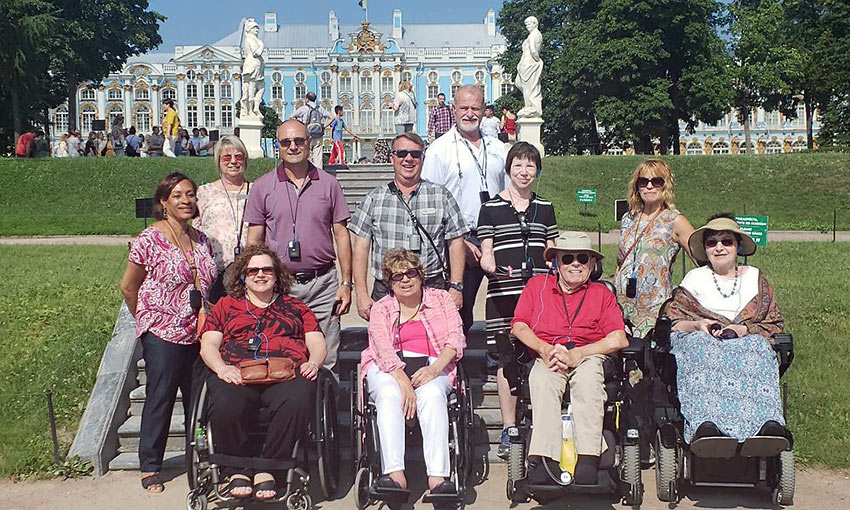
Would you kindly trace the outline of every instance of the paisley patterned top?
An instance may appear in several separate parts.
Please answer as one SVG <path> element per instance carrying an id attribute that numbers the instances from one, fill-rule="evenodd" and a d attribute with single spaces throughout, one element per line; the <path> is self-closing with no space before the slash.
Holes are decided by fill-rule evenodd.
<path id="1" fill-rule="evenodd" d="M 618 265 L 622 264 L 619 271 L 614 278 L 614 284 L 617 290 L 617 299 L 623 310 L 624 318 L 630 320 L 634 327 L 633 332 L 634 336 L 643 337 L 653 328 L 661 305 L 670 297 L 672 289 L 672 264 L 681 247 L 673 239 L 674 220 L 680 215 L 679 210 L 665 209 L 657 217 L 651 227 L 641 237 L 641 233 L 647 228 L 648 218 L 642 218 L 638 226 L 635 217 L 631 212 L 623 216 L 618 247 Z M 636 298 L 627 298 L 626 293 L 628 281 L 634 274 L 636 278 Z M 627 255 L 625 262 L 621 259 L 638 239 L 637 246 Z"/>
<path id="2" fill-rule="evenodd" d="M 215 187 L 211 182 L 200 186 L 197 192 L 197 197 L 199 212 L 199 217 L 193 221 L 193 226 L 208 235 L 217 267 L 221 271 L 234 260 L 234 251 L 239 233 L 239 226 L 234 223 L 243 217 L 244 211 L 247 200 L 250 184 L 246 184 L 242 190 L 233 190 L 226 193 L 222 190 Z M 243 224 L 240 246 L 244 247 L 247 234 L 248 224 Z"/>
<path id="3" fill-rule="evenodd" d="M 191 344 L 198 341 L 196 334 L 197 316 L 191 308 L 189 293 L 194 287 L 192 272 L 186 259 L 178 248 L 157 227 L 151 226 L 141 232 L 131 244 L 129 261 L 143 266 L 148 273 L 139 290 L 136 317 L 136 336 L 140 337 L 148 331 L 166 341 L 181 344 Z M 203 292 L 206 296 L 217 275 L 217 271 L 209 241 L 204 233 L 199 233 L 199 242 L 193 243 L 194 249 L 188 255 L 194 260 Z"/>

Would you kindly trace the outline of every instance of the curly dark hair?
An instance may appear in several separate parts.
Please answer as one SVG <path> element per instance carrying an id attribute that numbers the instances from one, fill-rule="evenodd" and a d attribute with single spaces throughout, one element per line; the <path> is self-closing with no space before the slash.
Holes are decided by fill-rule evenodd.
<path id="1" fill-rule="evenodd" d="M 269 256 L 272 260 L 276 279 L 276 289 L 279 294 L 284 295 L 288 294 L 294 281 L 294 277 L 292 273 L 282 262 L 274 251 L 264 245 L 253 244 L 248 246 L 236 257 L 234 261 L 227 269 L 224 279 L 225 289 L 228 295 L 235 298 L 241 298 L 245 296 L 245 285 L 242 278 L 252 257 L 256 256 L 265 255 Z"/>

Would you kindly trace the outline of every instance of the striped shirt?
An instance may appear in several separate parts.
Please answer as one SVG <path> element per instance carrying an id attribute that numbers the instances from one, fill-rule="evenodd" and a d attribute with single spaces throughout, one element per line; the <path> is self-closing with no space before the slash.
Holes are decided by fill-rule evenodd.
<path id="1" fill-rule="evenodd" d="M 398 195 L 391 192 L 388 185 L 382 185 L 373 189 L 357 207 L 347 227 L 355 235 L 371 240 L 372 274 L 377 279 L 382 279 L 381 264 L 384 255 L 388 250 L 398 247 L 409 249 L 418 255 L 427 277 L 440 275 L 442 270 L 439 258 L 428 240 L 414 225 L 407 210 L 401 202 Z M 463 221 L 457 203 L 450 193 L 442 186 L 423 180 L 407 199 L 407 204 L 439 250 L 444 262 L 448 264 L 446 257 L 446 241 L 460 237 L 470 231 Z M 411 246 L 411 238 L 416 233 L 419 237 L 419 247 Z"/>
<path id="2" fill-rule="evenodd" d="M 558 232 L 553 204 L 533 193 L 525 214 L 528 227 L 527 241 L 523 234 L 520 222 L 521 213 L 516 212 L 511 202 L 498 195 L 483 205 L 479 214 L 478 235 L 479 240 L 492 239 L 496 265 L 504 268 L 508 266 L 519 272 L 524 260 L 535 269 L 534 274 L 545 273 L 547 268 L 543 256 L 547 240 L 552 240 L 558 237 Z M 486 314 L 488 343 L 492 343 L 495 331 L 510 328 L 510 321 L 519 296 L 527 283 L 527 279 L 518 276 L 512 278 L 502 277 L 490 278 L 488 284 Z"/>

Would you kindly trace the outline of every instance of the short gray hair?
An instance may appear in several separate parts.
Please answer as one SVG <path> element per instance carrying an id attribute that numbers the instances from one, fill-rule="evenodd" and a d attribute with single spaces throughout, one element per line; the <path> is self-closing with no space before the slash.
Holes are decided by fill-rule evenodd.
<path id="1" fill-rule="evenodd" d="M 221 172 L 220 161 L 220 155 L 224 148 L 229 147 L 234 147 L 244 156 L 244 170 L 247 170 L 249 158 L 247 148 L 238 136 L 232 135 L 228 135 L 221 138 L 219 142 L 215 144 L 214 153 L 216 171 Z"/>
<path id="2" fill-rule="evenodd" d="M 480 97 L 480 102 L 483 108 L 485 104 L 485 98 L 483 89 L 479 85 L 473 84 L 467 84 L 458 88 L 454 95 L 453 102 L 456 103 L 457 97 L 461 92 L 470 92 Z"/>

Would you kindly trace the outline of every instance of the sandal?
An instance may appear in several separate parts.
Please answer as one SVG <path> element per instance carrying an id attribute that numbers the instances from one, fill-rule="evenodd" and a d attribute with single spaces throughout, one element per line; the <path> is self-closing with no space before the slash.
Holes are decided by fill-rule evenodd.
<path id="1" fill-rule="evenodd" d="M 276 483 L 272 475 L 268 473 L 260 473 L 254 476 L 254 484 L 253 488 L 254 498 L 262 501 L 275 499 L 277 496 L 276 487 Z M 273 492 L 271 496 L 262 497 L 258 494 L 261 492 Z"/>
<path id="2" fill-rule="evenodd" d="M 233 475 L 229 478 L 229 482 L 225 488 L 225 492 L 238 499 L 250 498 L 254 492 L 253 485 L 249 477 L 245 475 L 238 475 Z M 233 489 L 243 489 L 248 488 L 252 490 L 238 494 L 233 493 Z"/>
<path id="3" fill-rule="evenodd" d="M 149 493 L 162 493 L 164 490 L 164 485 L 160 477 L 160 475 L 158 472 L 141 478 L 141 484 L 143 488 Z"/>

